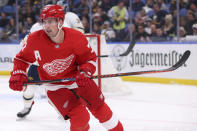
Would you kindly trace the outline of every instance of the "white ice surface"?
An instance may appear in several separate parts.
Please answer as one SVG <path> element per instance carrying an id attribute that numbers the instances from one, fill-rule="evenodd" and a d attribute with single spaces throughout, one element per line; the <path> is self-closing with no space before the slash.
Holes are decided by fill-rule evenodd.
<path id="1" fill-rule="evenodd" d="M 128 95 L 119 95 L 107 96 L 106 101 L 109 105 L 113 111 L 119 118 L 123 124 L 125 131 L 197 131 L 197 87 L 193 86 L 173 85 L 152 84 L 144 83 L 138 83 L 124 82 L 125 87 L 131 89 L 132 93 Z M 23 108 L 22 95 L 21 93 L 12 91 L 8 86 L 8 77 L 0 77 L 0 131 L 69 131 L 69 122 L 58 119 L 58 116 L 55 110 L 48 104 L 47 100 L 37 98 L 30 114 L 26 119 L 22 120 L 17 120 L 16 113 Z M 97 120 L 91 115 L 90 126 L 91 127 L 90 131 L 106 131 Z"/>

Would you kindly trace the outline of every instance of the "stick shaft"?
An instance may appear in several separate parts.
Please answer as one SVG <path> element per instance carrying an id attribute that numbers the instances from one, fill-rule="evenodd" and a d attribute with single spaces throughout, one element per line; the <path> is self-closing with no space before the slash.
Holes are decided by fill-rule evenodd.
<path id="1" fill-rule="evenodd" d="M 120 73 L 112 74 L 98 75 L 100 76 L 96 75 L 98 76 L 93 76 L 89 79 L 107 78 L 114 77 L 126 76 L 146 74 L 156 73 L 169 72 L 173 71 L 179 68 L 180 67 L 186 62 L 190 55 L 190 51 L 188 50 L 186 51 L 185 51 L 182 57 L 176 64 L 171 67 L 166 69 L 156 70 L 141 71 L 135 72 Z M 66 78 L 64 79 L 49 80 L 41 81 L 30 82 L 23 84 L 25 85 L 29 85 L 42 84 L 51 83 L 62 82 L 71 81 L 75 81 L 75 78 Z"/>

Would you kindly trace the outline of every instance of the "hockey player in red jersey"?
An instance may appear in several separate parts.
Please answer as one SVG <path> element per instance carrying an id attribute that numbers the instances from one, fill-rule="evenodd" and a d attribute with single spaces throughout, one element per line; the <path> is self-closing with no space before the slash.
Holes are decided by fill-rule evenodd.
<path id="1" fill-rule="evenodd" d="M 34 104 L 34 98 L 36 91 L 37 87 L 38 88 L 40 87 L 37 85 L 28 85 L 28 87 L 27 89 L 23 91 L 23 101 L 24 105 L 23 109 L 18 112 L 17 115 L 18 118 L 25 118 L 28 116 L 32 109 Z M 66 12 L 64 19 L 64 22 L 63 27 L 67 27 L 75 29 L 83 33 L 84 33 L 84 29 L 83 25 L 81 21 L 77 15 L 78 14 L 76 14 L 72 12 Z M 31 65 L 28 69 L 27 73 L 28 79 L 29 82 L 34 81 L 40 81 L 40 79 L 37 70 L 37 65 Z M 36 32 L 34 31 L 42 30 L 43 28 L 40 22 L 36 22 L 32 27 L 31 26 L 30 33 Z M 59 5 L 65 10 L 69 9 L 68 8 L 68 1 L 63 0 L 59 0 L 58 2 L 57 0 L 57 5 Z M 22 46 L 24 42 L 25 43 L 27 37 L 25 37 L 20 43 Z M 41 94 L 40 96 L 41 98 L 45 98 L 45 95 Z M 59 118 L 61 118 L 60 116 Z"/>
<path id="2" fill-rule="evenodd" d="M 26 87 L 23 87 L 23 85 L 27 80 L 26 69 L 30 66 L 26 63 L 38 63 L 38 70 L 41 80 L 46 80 L 61 79 L 66 78 L 75 77 L 75 81 L 70 81 L 43 85 L 46 89 L 50 104 L 54 106 L 64 118 L 70 120 L 70 131 L 89 131 L 89 125 L 88 123 L 90 118 L 85 106 L 87 106 L 91 112 L 108 131 L 123 131 L 122 125 L 104 101 L 104 97 L 100 89 L 93 80 L 88 78 L 93 75 L 96 69 L 95 65 L 96 59 L 96 55 L 89 45 L 87 40 L 85 36 L 80 32 L 70 28 L 62 27 L 64 19 L 64 12 L 61 6 L 55 5 L 46 5 L 43 9 L 40 15 L 41 22 L 44 30 L 37 31 L 29 35 L 26 42 L 20 52 L 16 56 L 14 60 L 14 65 L 9 82 L 9 87 L 14 90 L 19 91 L 25 90 Z"/>

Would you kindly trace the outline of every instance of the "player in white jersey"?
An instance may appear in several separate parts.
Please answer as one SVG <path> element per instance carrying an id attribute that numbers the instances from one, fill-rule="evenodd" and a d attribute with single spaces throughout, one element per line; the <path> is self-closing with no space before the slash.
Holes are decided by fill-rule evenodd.
<path id="1" fill-rule="evenodd" d="M 34 85 L 29 85 L 23 93 L 24 108 L 19 112 L 17 114 L 18 117 L 21 118 L 22 118 L 28 115 L 29 114 L 34 103 L 33 97 L 34 99 L 35 90 L 36 86 Z M 71 12 L 66 12 L 63 26 L 66 27 L 72 28 L 77 30 L 83 33 L 84 33 L 84 28 L 79 18 L 75 13 Z M 40 81 L 40 79 L 37 70 L 37 66 L 35 65 L 31 65 L 28 71 L 28 81 Z M 43 28 L 41 24 L 37 22 L 37 23 L 34 24 L 30 30 L 30 33 L 32 33 L 39 30 L 42 30 Z M 25 37 L 24 40 L 21 41 L 21 45 L 26 41 L 27 37 Z M 60 3 L 56 3 L 60 5 L 62 5 L 61 1 Z"/>

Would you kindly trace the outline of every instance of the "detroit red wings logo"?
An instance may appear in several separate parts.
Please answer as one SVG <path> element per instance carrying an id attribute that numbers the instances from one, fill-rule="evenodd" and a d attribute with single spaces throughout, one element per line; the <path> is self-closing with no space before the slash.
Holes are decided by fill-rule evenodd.
<path id="1" fill-rule="evenodd" d="M 58 59 L 54 60 L 50 63 L 47 63 L 43 65 L 43 69 L 51 76 L 54 76 L 58 74 L 58 73 L 62 73 L 64 71 L 69 67 L 73 60 L 74 56 L 73 54 L 68 57 L 64 59 Z"/>

